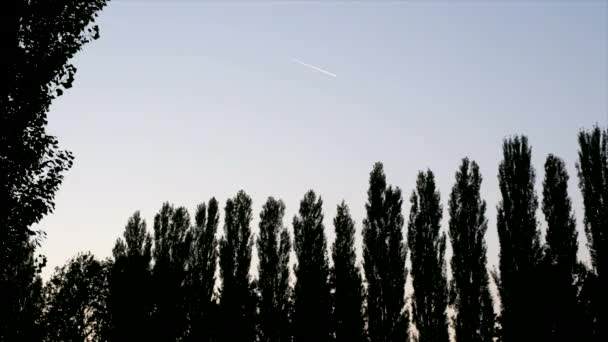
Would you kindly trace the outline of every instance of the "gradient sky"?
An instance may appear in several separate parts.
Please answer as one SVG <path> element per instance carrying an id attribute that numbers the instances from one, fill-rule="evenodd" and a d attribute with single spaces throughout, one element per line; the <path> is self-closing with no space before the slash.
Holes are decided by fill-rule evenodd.
<path id="1" fill-rule="evenodd" d="M 270 194 L 286 202 L 288 227 L 305 191 L 312 188 L 324 198 L 327 229 L 331 228 L 337 202 L 346 199 L 360 232 L 369 175 L 374 161 L 383 161 L 388 181 L 404 190 L 404 216 L 409 214 L 409 199 L 418 170 L 429 168 L 435 172 L 447 216 L 447 199 L 460 159 L 467 155 L 479 163 L 484 179 L 482 194 L 488 203 L 489 266 L 497 265 L 498 246 L 495 219 L 499 195 L 497 176 L 503 138 L 516 133 L 529 135 L 540 190 L 544 157 L 553 152 L 566 160 L 571 177 L 570 187 L 580 230 L 582 211 L 575 170 L 578 130 L 608 122 L 608 1 L 492 1 L 364 2 L 336 1 L 309 2 L 177 1 L 122 1 L 112 1 L 99 17 L 101 39 L 85 47 L 73 61 L 78 69 L 75 86 L 51 106 L 49 130 L 77 157 L 56 197 L 56 211 L 41 222 L 48 235 L 41 250 L 48 258 L 47 274 L 78 252 L 90 250 L 99 257 L 109 257 L 116 238 L 121 236 L 128 216 L 140 209 L 151 230 L 153 217 L 165 200 L 193 211 L 197 204 L 214 196 L 223 204 L 241 188 L 254 198 L 254 229 L 262 204 Z M 297 59 L 336 74 L 335 78 L 292 61 Z"/>

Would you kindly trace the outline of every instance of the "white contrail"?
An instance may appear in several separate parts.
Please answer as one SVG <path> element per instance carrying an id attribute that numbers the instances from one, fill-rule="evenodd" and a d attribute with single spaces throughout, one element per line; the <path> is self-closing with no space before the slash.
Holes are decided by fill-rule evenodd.
<path id="1" fill-rule="evenodd" d="M 337 77 L 337 75 L 316 66 L 305 63 L 299 60 L 294 58 L 293 61 L 300 64 L 313 69 L 320 72 L 333 77 Z"/>

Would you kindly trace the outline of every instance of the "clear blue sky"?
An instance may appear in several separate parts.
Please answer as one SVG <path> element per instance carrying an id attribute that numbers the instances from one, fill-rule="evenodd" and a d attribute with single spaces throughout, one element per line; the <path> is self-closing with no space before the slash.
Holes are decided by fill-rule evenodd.
<path id="1" fill-rule="evenodd" d="M 608 6 L 606 1 L 480 1 L 376 2 L 324 1 L 320 2 L 168 1 L 122 1 L 113 1 L 100 16 L 101 39 L 89 45 L 74 59 L 78 70 L 74 87 L 52 105 L 49 130 L 59 137 L 61 146 L 74 152 L 76 159 L 56 197 L 56 211 L 40 223 L 49 235 L 41 250 L 49 259 L 48 273 L 78 252 L 89 250 L 101 257 L 110 256 L 115 239 L 121 235 L 128 216 L 140 209 L 151 230 L 153 217 L 165 200 L 194 210 L 195 205 L 215 195 L 221 203 L 243 188 L 253 197 L 256 226 L 260 207 L 270 194 L 286 201 L 288 226 L 306 189 L 313 188 L 323 197 L 328 229 L 339 201 L 345 198 L 360 230 L 364 213 L 368 176 L 374 161 L 383 161 L 389 182 L 402 188 L 405 197 L 404 216 L 409 214 L 409 199 L 418 170 L 431 168 L 436 174 L 444 208 L 461 158 L 467 155 L 479 163 L 484 177 L 482 195 L 488 202 L 490 265 L 497 264 L 498 247 L 495 220 L 498 198 L 497 172 L 503 138 L 519 132 L 530 136 L 540 189 L 544 159 L 549 152 L 565 158 L 571 176 L 570 189 L 580 227 L 582 210 L 575 171 L 577 130 L 608 121 Z M 335 73 L 335 78 L 294 62 L 294 58 Z"/>

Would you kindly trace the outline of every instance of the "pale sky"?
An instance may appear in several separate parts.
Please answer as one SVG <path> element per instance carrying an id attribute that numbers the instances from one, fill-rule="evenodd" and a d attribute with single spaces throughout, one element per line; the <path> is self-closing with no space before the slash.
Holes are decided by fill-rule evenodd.
<path id="1" fill-rule="evenodd" d="M 289 226 L 305 191 L 311 188 L 323 197 L 329 238 L 333 238 L 332 222 L 337 203 L 346 199 L 360 232 L 370 171 L 375 161 L 383 161 L 388 182 L 403 189 L 405 218 L 418 170 L 429 168 L 435 172 L 444 208 L 443 226 L 447 227 L 447 200 L 460 159 L 467 155 L 479 163 L 484 179 L 481 195 L 488 201 L 489 266 L 497 265 L 498 245 L 495 222 L 499 193 L 497 175 L 503 137 L 518 133 L 530 136 L 540 195 L 545 155 L 553 152 L 566 160 L 571 178 L 569 188 L 577 214 L 582 257 L 587 254 L 582 226 L 582 209 L 575 168 L 577 148 L 576 135 L 579 129 L 608 124 L 608 1 L 361 1 L 280 2 L 276 1 L 121 1 L 112 1 L 99 18 L 101 38 L 80 51 L 74 62 L 78 69 L 74 87 L 52 105 L 48 129 L 59 138 L 61 147 L 73 151 L 76 159 L 56 197 L 56 211 L 40 223 L 48 235 L 40 251 L 48 257 L 47 274 L 80 251 L 89 251 L 102 258 L 108 257 L 130 214 L 140 209 L 151 230 L 154 215 L 165 201 L 186 206 L 193 216 L 196 205 L 216 195 L 222 206 L 242 188 L 253 198 L 256 231 L 260 207 L 269 195 L 285 200 L 287 211 L 285 223 Z M 321 72 L 296 61 L 312 65 L 337 76 Z M 544 228 L 544 216 L 537 216 Z"/>

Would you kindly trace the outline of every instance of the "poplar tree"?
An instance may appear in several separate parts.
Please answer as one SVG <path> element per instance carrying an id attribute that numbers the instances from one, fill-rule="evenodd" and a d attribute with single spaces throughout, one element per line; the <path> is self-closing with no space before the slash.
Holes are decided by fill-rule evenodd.
<path id="1" fill-rule="evenodd" d="M 449 235 L 452 247 L 451 270 L 452 274 L 451 289 L 451 301 L 456 312 L 455 323 L 455 341 L 467 341 L 474 342 L 491 341 L 493 336 L 494 316 L 492 299 L 489 288 L 489 275 L 486 267 L 487 261 L 487 248 L 485 240 L 485 235 L 487 230 L 486 203 L 480 196 L 480 190 L 482 179 L 478 166 L 474 161 L 464 158 L 456 174 L 456 180 L 451 192 L 449 202 Z"/>
<path id="2" fill-rule="evenodd" d="M 216 280 L 215 274 L 218 260 L 218 243 L 216 237 L 219 220 L 219 212 L 218 203 L 215 198 L 211 198 L 207 204 L 203 203 L 198 205 L 195 214 L 195 224 L 190 231 L 191 246 L 188 261 L 187 287 L 186 292 L 189 323 L 188 341 L 211 341 L 217 326 L 216 313 L 217 308 L 214 299 L 214 288 Z"/>
<path id="3" fill-rule="evenodd" d="M 156 295 L 154 296 L 153 327 L 154 338 L 159 341 L 175 341 L 185 337 L 187 326 L 187 321 L 184 284 L 186 279 L 187 260 L 190 243 L 188 237 L 188 230 L 190 226 L 190 219 L 187 209 L 183 207 L 174 208 L 170 203 L 164 203 L 161 209 L 154 219 L 154 245 L 153 254 L 154 258 L 153 277 L 153 284 Z"/>
<path id="4" fill-rule="evenodd" d="M 381 342 L 405 341 L 408 337 L 409 318 L 405 309 L 405 287 L 407 271 L 405 267 L 406 255 L 406 249 L 403 239 L 403 223 L 401 190 L 397 187 L 387 186 L 382 163 L 377 162 L 374 166 L 369 179 L 368 200 L 366 204 L 366 217 L 363 222 L 363 253 L 365 277 L 367 282 L 367 299 L 368 333 L 370 340 Z"/>
<path id="5" fill-rule="evenodd" d="M 355 236 L 355 225 L 350 215 L 348 205 L 343 201 L 337 208 L 334 224 L 336 236 L 332 249 L 333 266 L 332 270 L 332 282 L 334 293 L 334 299 L 333 320 L 335 324 L 336 342 L 365 342 L 365 325 L 363 308 L 364 292 L 360 270 L 356 263 L 356 255 L 354 242 Z"/>
<path id="6" fill-rule="evenodd" d="M 289 255 L 291 251 L 291 239 L 283 221 L 285 206 L 282 201 L 269 197 L 264 205 L 260 214 L 259 231 L 257 242 L 257 247 L 259 263 L 259 275 L 258 286 L 260 294 L 260 329 L 259 334 L 261 342 L 286 342 L 291 340 L 289 315 L 290 297 L 291 289 L 289 283 Z"/>
<path id="7" fill-rule="evenodd" d="M 418 341 L 423 342 L 449 341 L 447 311 L 448 290 L 445 259 L 446 239 L 445 233 L 440 232 L 440 223 L 442 216 L 442 207 L 440 203 L 440 196 L 436 188 L 434 176 L 429 169 L 426 173 L 420 172 L 417 177 L 416 188 L 410 199 L 411 205 L 408 228 L 408 244 L 411 254 L 411 271 L 413 288 L 412 303 L 413 320 L 418 331 Z"/>
<path id="8" fill-rule="evenodd" d="M 502 197 L 497 207 L 497 225 L 500 247 L 500 272 L 499 291 L 502 305 L 501 322 L 503 338 L 504 342 L 541 340 L 543 327 L 541 314 L 542 297 L 539 286 L 542 280 L 539 270 L 539 263 L 542 253 L 537 225 L 536 214 L 538 203 L 534 188 L 535 174 L 531 161 L 531 149 L 525 136 L 516 136 L 503 141 L 503 158 L 499 167 L 499 185 Z"/>
<path id="9" fill-rule="evenodd" d="M 329 276 L 329 269 L 326 240 L 323 222 L 322 199 L 311 190 L 305 194 L 303 199 L 300 203 L 299 214 L 294 217 L 293 223 L 295 243 L 294 247 L 297 259 L 295 270 L 296 282 L 295 286 L 294 321 L 294 342 L 302 342 L 315 341 L 319 342 L 330 341 L 332 336 L 331 311 Z"/>
<path id="10" fill-rule="evenodd" d="M 251 263 L 253 239 L 250 225 L 252 218 L 252 199 L 241 189 L 234 198 L 227 201 L 225 208 L 224 234 L 220 243 L 220 275 L 222 279 L 220 309 L 223 325 L 220 334 L 220 340 L 229 342 L 234 341 L 253 342 L 255 335 L 255 302 L 249 275 L 249 271 Z"/>
<path id="11" fill-rule="evenodd" d="M 548 155 L 545 164 L 545 176 L 543 186 L 542 210 L 547 223 L 545 257 L 548 274 L 546 278 L 547 284 L 545 291 L 546 303 L 545 313 L 549 318 L 549 339 L 554 340 L 560 339 L 567 340 L 576 340 L 578 336 L 578 330 L 582 327 L 578 324 L 577 301 L 577 290 L 575 286 L 575 277 L 578 265 L 577 258 L 577 252 L 578 248 L 576 227 L 567 185 L 569 177 L 564 162 L 554 155 Z"/>
<path id="12" fill-rule="evenodd" d="M 117 341 L 131 341 L 135 339 L 150 339 L 149 331 L 153 327 L 150 325 L 151 297 L 154 293 L 150 291 L 151 271 L 151 254 L 152 238 L 146 230 L 146 224 L 138 210 L 129 218 L 122 237 L 118 239 L 113 250 L 114 261 L 111 272 L 109 306 L 112 318 L 112 340 Z"/>
<path id="13" fill-rule="evenodd" d="M 608 129 L 601 129 L 597 125 L 593 129 L 579 132 L 578 139 L 579 147 L 577 168 L 580 188 L 583 195 L 585 232 L 591 257 L 594 275 L 587 278 L 592 279 L 596 278 L 597 285 L 588 287 L 594 289 L 594 301 L 598 303 L 598 310 L 596 310 L 597 320 L 596 326 L 604 337 L 608 334 L 605 326 L 608 322 L 605 308 L 608 304 L 606 297 L 602 292 L 608 287 L 608 281 L 606 275 L 607 260 L 608 231 Z"/>

